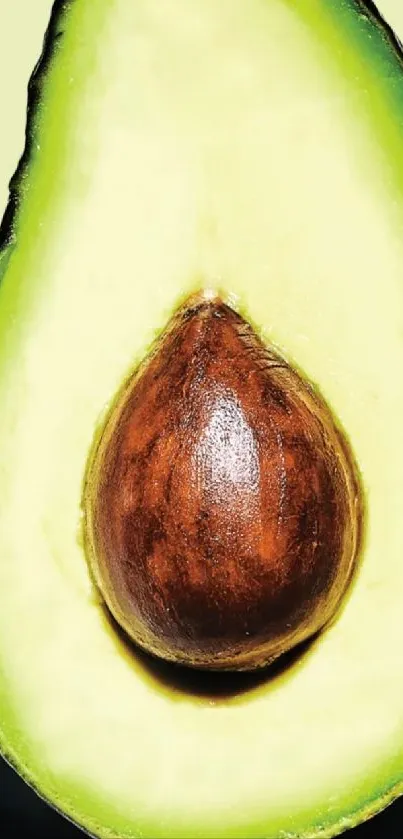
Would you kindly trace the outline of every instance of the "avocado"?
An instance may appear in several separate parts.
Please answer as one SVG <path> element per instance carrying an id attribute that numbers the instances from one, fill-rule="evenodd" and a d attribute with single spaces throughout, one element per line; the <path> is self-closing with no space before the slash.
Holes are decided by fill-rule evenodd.
<path id="1" fill-rule="evenodd" d="M 399 45 L 371 6 L 352 0 L 76 0 L 55 5 L 42 59 L 31 80 L 26 150 L 13 180 L 2 232 L 0 311 L 0 516 L 0 638 L 1 742 L 4 755 L 47 800 L 94 836 L 159 839 L 303 839 L 332 836 L 366 819 L 403 791 L 403 725 L 401 709 L 403 449 L 400 445 L 403 399 L 399 370 L 403 360 L 402 302 L 403 220 L 402 134 L 403 70 Z M 212 290 L 321 395 L 352 452 L 363 494 L 365 528 L 358 571 L 335 621 L 306 648 L 242 692 L 226 696 L 188 693 L 166 680 L 127 643 L 105 611 L 89 571 L 82 496 L 93 439 L 105 429 L 117 394 L 144 360 L 182 302 L 198 291 Z"/>

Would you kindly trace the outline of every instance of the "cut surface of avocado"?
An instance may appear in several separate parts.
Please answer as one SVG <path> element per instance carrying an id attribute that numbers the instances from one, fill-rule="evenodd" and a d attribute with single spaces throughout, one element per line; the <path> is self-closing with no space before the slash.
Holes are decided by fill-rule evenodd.
<path id="1" fill-rule="evenodd" d="M 14 182 L 0 259 L 0 438 L 3 442 L 0 473 L 0 659 L 1 741 L 5 754 L 49 801 L 94 835 L 162 839 L 244 839 L 331 836 L 375 813 L 403 789 L 403 716 L 400 687 L 403 580 L 403 449 L 400 443 L 403 397 L 399 371 L 403 361 L 403 136 L 401 132 L 403 69 L 396 43 L 362 2 L 343 0 L 78 0 L 55 7 L 44 58 L 31 87 L 30 131 L 27 151 Z M 163 685 L 127 647 L 105 618 L 89 578 L 82 538 L 81 504 L 83 475 L 94 434 L 117 390 L 181 301 L 200 287 L 213 290 L 248 317 L 262 335 L 315 382 L 349 437 L 365 488 L 366 528 L 360 572 L 340 617 L 295 663 L 241 696 L 226 699 L 198 697 Z"/>

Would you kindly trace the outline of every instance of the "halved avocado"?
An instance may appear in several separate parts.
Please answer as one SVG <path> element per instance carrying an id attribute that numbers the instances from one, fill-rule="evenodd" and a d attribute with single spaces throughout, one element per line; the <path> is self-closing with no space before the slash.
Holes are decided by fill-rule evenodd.
<path id="1" fill-rule="evenodd" d="M 0 579 L 1 583 L 0 644 L 1 740 L 4 754 L 43 796 L 93 835 L 159 839 L 330 837 L 370 816 L 403 791 L 403 717 L 400 685 L 403 585 L 403 449 L 400 443 L 403 395 L 399 372 L 403 359 L 403 195 L 402 154 L 403 63 L 397 43 L 369 5 L 349 0 L 75 0 L 55 6 L 42 60 L 31 82 L 27 148 L 14 180 L 2 232 L 0 311 Z M 318 387 L 350 441 L 365 491 L 366 529 L 359 573 L 341 615 L 303 654 L 241 694 L 222 697 L 182 690 L 165 681 L 127 645 L 107 618 L 89 576 L 82 534 L 81 502 L 84 476 L 94 436 L 117 392 L 183 298 L 200 288 L 216 290 Z"/>

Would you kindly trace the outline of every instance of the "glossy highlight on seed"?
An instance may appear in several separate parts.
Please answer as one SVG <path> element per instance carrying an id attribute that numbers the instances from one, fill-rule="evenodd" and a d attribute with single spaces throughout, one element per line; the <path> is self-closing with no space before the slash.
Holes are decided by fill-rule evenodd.
<path id="1" fill-rule="evenodd" d="M 249 323 L 219 297 L 201 294 L 193 296 L 179 309 L 139 369 L 135 370 L 113 405 L 90 459 L 84 493 L 85 530 L 89 561 L 96 583 L 112 614 L 131 639 L 148 652 L 168 660 L 198 668 L 240 670 L 264 666 L 320 630 L 334 616 L 350 583 L 358 554 L 361 520 L 360 490 L 349 448 L 322 398 L 273 348 L 265 345 Z"/>

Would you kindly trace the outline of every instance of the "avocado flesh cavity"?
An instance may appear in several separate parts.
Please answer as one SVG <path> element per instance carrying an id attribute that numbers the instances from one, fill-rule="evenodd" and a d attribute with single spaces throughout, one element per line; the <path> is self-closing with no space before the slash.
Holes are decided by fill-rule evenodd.
<path id="1" fill-rule="evenodd" d="M 37 77 L 38 106 L 32 115 L 30 152 L 15 184 L 19 204 L 10 241 L 2 256 L 0 418 L 2 440 L 0 566 L 3 597 L 0 613 L 2 740 L 6 753 L 49 800 L 96 835 L 162 837 L 262 837 L 331 835 L 368 816 L 402 790 L 403 728 L 399 679 L 401 652 L 403 453 L 399 444 L 403 405 L 399 371 L 402 360 L 402 142 L 399 129 L 403 91 L 400 60 L 384 33 L 360 4 L 307 0 L 298 4 L 255 0 L 138 1 L 80 0 L 59 14 L 49 63 Z M 315 381 L 352 441 L 368 499 L 367 531 L 360 574 L 341 616 L 299 664 L 242 700 L 214 704 L 164 691 L 124 649 L 105 624 L 87 574 L 79 514 L 83 474 L 96 423 L 132 365 L 143 357 L 157 329 L 162 329 L 180 298 L 202 286 L 220 288 L 224 298 L 237 300 L 260 330 Z"/>
<path id="2" fill-rule="evenodd" d="M 133 372 L 112 408 L 90 459 L 84 495 L 86 545 L 95 580 L 117 622 L 137 644 L 152 654 L 176 663 L 214 670 L 249 670 L 266 665 L 319 631 L 334 615 L 350 581 L 359 544 L 360 512 L 358 489 L 349 452 L 325 404 L 279 354 L 262 343 L 248 322 L 215 295 L 197 294 L 181 307 L 138 370 Z"/>

